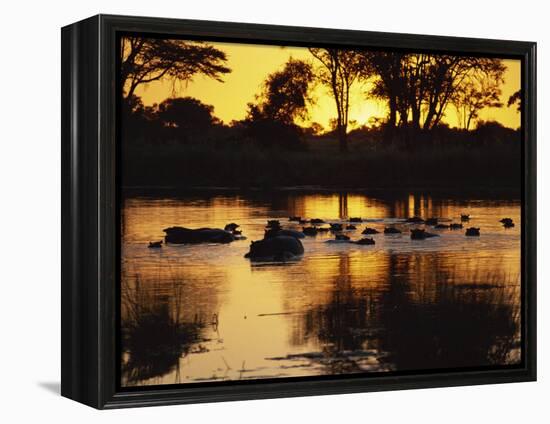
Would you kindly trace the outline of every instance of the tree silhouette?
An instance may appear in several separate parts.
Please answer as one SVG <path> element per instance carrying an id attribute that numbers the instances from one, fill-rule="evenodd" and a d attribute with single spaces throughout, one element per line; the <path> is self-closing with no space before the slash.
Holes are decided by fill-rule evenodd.
<path id="1" fill-rule="evenodd" d="M 178 81 L 190 81 L 195 74 L 201 74 L 221 81 L 221 75 L 229 73 L 230 69 L 224 65 L 227 59 L 225 53 L 204 42 L 167 39 L 161 39 L 138 37 L 123 37 L 121 41 L 120 52 L 121 63 L 120 68 L 120 77 L 125 99 L 131 98 L 139 85 L 159 80 L 166 77 L 171 79 L 174 83 Z"/>
<path id="2" fill-rule="evenodd" d="M 388 108 L 388 118 L 385 127 L 384 138 L 386 142 L 392 141 L 395 133 L 395 128 L 397 124 L 397 114 L 400 110 L 400 116 L 406 117 L 407 103 L 402 102 L 402 94 L 404 90 L 404 81 L 401 65 L 404 55 L 400 53 L 378 52 L 365 52 L 366 57 L 378 77 L 375 81 L 371 94 L 380 99 L 386 99 Z"/>
<path id="3" fill-rule="evenodd" d="M 509 97 L 507 104 L 508 108 L 515 104 L 517 104 L 516 108 L 517 112 L 521 112 L 521 90 L 519 90 L 515 92 Z"/>
<path id="4" fill-rule="evenodd" d="M 485 77 L 478 79 L 474 78 L 457 89 L 452 101 L 460 118 L 461 124 L 464 129 L 469 130 L 473 121 L 476 121 L 479 117 L 479 112 L 485 108 L 500 108 L 504 105 L 500 101 L 501 92 L 500 85 L 502 81 L 501 76 L 494 76 L 492 77 Z"/>
<path id="5" fill-rule="evenodd" d="M 312 66 L 307 62 L 290 58 L 283 69 L 275 72 L 269 75 L 263 85 L 263 92 L 257 98 L 259 101 L 257 105 L 248 105 L 252 115 L 258 114 L 265 118 L 288 125 L 294 124 L 295 119 L 307 120 L 307 104 L 313 102 L 313 98 L 309 94 L 314 78 Z"/>
<path id="6" fill-rule="evenodd" d="M 417 133 L 421 130 L 430 130 L 439 125 L 449 105 L 459 98 L 457 94 L 475 80 L 493 81 L 492 95 L 475 102 L 473 116 L 477 113 L 479 107 L 497 103 L 491 99 L 502 82 L 502 76 L 506 68 L 500 59 L 419 53 L 411 54 L 376 52 L 364 53 L 377 76 L 370 94 L 380 98 L 387 98 L 389 113 L 387 124 L 389 128 L 388 133 L 393 133 L 395 126 L 410 127 Z"/>
<path id="7" fill-rule="evenodd" d="M 213 114 L 213 106 L 204 104 L 197 99 L 190 97 L 182 98 L 168 98 L 158 105 L 157 115 L 164 126 L 173 129 L 180 139 L 186 139 L 198 133 L 206 131 L 219 121 Z"/>
<path id="8" fill-rule="evenodd" d="M 447 106 L 452 102 L 454 93 L 470 81 L 475 79 L 489 81 L 493 86 L 493 90 L 498 90 L 499 85 L 503 82 L 503 74 L 506 68 L 500 59 L 469 57 L 452 56 L 446 55 L 432 55 L 428 66 L 427 91 L 427 107 L 426 114 L 423 125 L 423 129 L 431 129 L 438 125 L 445 113 Z M 485 99 L 485 104 L 497 104 L 490 99 Z"/>
<path id="9" fill-rule="evenodd" d="M 352 86 L 358 79 L 366 77 L 370 74 L 370 69 L 369 63 L 365 60 L 365 56 L 359 52 L 351 50 L 344 50 L 332 48 L 309 48 L 310 52 L 313 56 L 321 65 L 318 75 L 319 80 L 325 85 L 330 88 L 337 109 L 336 128 L 338 136 L 340 151 L 345 153 L 348 149 L 347 132 L 350 104 L 349 100 L 350 90 Z"/>
<path id="10" fill-rule="evenodd" d="M 314 80 L 314 74 L 311 65 L 306 62 L 290 58 L 283 69 L 270 74 L 265 80 L 261 94 L 256 97 L 257 104 L 249 103 L 247 116 L 243 123 L 247 131 L 247 135 L 263 146 L 269 146 L 286 147 L 291 149 L 304 148 L 303 142 L 303 132 L 295 123 L 296 119 L 307 120 L 307 104 L 314 102 L 309 93 Z"/>

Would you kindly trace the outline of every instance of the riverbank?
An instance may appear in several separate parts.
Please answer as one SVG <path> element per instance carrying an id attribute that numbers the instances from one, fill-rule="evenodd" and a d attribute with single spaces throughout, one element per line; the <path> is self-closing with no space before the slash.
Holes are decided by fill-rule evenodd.
<path id="1" fill-rule="evenodd" d="M 465 190 L 508 190 L 519 194 L 521 185 L 521 151 L 519 147 L 508 146 L 498 149 L 483 146 L 472 148 L 459 147 L 424 149 L 408 152 L 391 149 L 353 150 L 346 154 L 321 150 L 293 151 L 262 150 L 228 145 L 192 144 L 187 146 L 169 145 L 158 148 L 138 147 L 124 152 L 122 164 L 122 186 L 127 187 L 136 187 L 188 189 L 200 187 L 216 187 L 246 189 L 277 189 L 287 187 L 321 187 L 331 190 L 359 190 L 375 187 L 381 189 L 447 190 L 451 192 Z"/>

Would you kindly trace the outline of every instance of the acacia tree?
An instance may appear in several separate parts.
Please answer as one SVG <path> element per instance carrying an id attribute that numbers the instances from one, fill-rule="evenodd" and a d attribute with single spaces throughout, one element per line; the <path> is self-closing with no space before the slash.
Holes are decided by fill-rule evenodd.
<path id="1" fill-rule="evenodd" d="M 295 122 L 297 119 L 306 120 L 308 116 L 307 106 L 314 101 L 310 94 L 315 78 L 312 67 L 308 62 L 290 58 L 283 69 L 268 75 L 262 87 L 262 92 L 256 97 L 257 103 L 248 103 L 248 113 L 244 123 L 250 136 L 258 142 L 266 146 L 285 146 L 291 149 L 303 148 L 302 139 L 302 132 Z"/>
<path id="2" fill-rule="evenodd" d="M 452 103 L 456 93 L 471 84 L 472 81 L 482 81 L 483 87 L 494 91 L 486 96 L 482 93 L 480 102 L 478 102 L 477 107 L 485 107 L 492 104 L 496 106 L 497 101 L 490 98 L 500 94 L 499 87 L 503 80 L 503 75 L 506 68 L 500 59 L 471 57 L 464 57 L 444 55 L 432 55 L 428 72 L 428 85 L 425 117 L 422 128 L 429 130 L 438 125 L 443 117 L 448 106 Z"/>
<path id="3" fill-rule="evenodd" d="M 485 77 L 480 79 L 474 78 L 469 81 L 457 90 L 452 101 L 456 109 L 463 128 L 469 130 L 473 122 L 478 120 L 480 111 L 485 108 L 500 108 L 504 105 L 500 101 L 500 97 L 502 93 L 500 86 L 501 80 Z"/>
<path id="4" fill-rule="evenodd" d="M 315 77 L 313 71 L 312 66 L 307 62 L 290 58 L 282 70 L 274 72 L 268 76 L 263 84 L 263 92 L 257 97 L 258 103 L 255 105 L 249 104 L 250 113 L 260 115 L 264 118 L 279 122 L 286 125 L 292 125 L 296 119 L 306 120 L 308 116 L 307 109 L 307 105 L 313 102 L 313 98 L 310 94 L 313 82 Z"/>
<path id="5" fill-rule="evenodd" d="M 366 54 L 377 76 L 371 95 L 388 99 L 389 115 L 387 125 L 392 128 L 398 125 L 402 127 L 408 126 L 417 132 L 421 130 L 429 131 L 438 125 L 445 114 L 447 108 L 457 97 L 457 93 L 461 90 L 473 79 L 484 79 L 494 81 L 497 89 L 501 82 L 505 68 L 500 59 L 429 54 L 423 53 L 414 54 L 386 53 L 377 52 Z M 399 122 L 396 121 L 399 113 Z"/>
<path id="6" fill-rule="evenodd" d="M 194 75 L 201 74 L 221 81 L 221 76 L 232 71 L 224 65 L 227 59 L 224 52 L 204 42 L 136 37 L 123 37 L 120 46 L 120 81 L 125 99 L 131 99 L 139 85 L 148 83 L 169 77 L 173 82 L 191 80 Z"/>
<path id="7" fill-rule="evenodd" d="M 361 78 L 367 78 L 370 74 L 370 67 L 368 61 L 365 60 L 365 55 L 360 52 L 349 50 L 344 50 L 332 48 L 309 48 L 310 53 L 321 64 L 318 74 L 318 80 L 329 88 L 334 99 L 337 111 L 336 126 L 340 151 L 345 153 L 348 149 L 347 134 L 347 130 L 349 118 L 350 101 L 349 103 L 350 90 L 354 83 Z"/>

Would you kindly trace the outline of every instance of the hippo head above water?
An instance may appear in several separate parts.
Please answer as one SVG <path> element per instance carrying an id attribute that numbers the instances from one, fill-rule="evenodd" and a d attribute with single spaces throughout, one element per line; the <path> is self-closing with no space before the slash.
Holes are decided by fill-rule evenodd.
<path id="1" fill-rule="evenodd" d="M 284 261 L 294 259 L 298 257 L 304 253 L 304 249 L 302 243 L 297 238 L 288 236 L 277 236 L 273 237 L 251 242 L 250 251 L 244 256 L 252 260 L 279 261 Z"/>

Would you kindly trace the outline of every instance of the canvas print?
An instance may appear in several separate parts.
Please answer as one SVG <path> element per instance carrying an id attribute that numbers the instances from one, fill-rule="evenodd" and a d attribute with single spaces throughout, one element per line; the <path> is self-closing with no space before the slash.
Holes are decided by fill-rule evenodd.
<path id="1" fill-rule="evenodd" d="M 361 375 L 372 376 L 440 370 L 458 371 L 519 366 L 522 362 L 521 282 L 522 181 L 521 62 L 513 58 L 396 50 L 249 44 L 127 34 L 120 36 L 118 68 L 119 86 L 120 269 L 119 374 L 121 387 L 142 387 Z"/>

